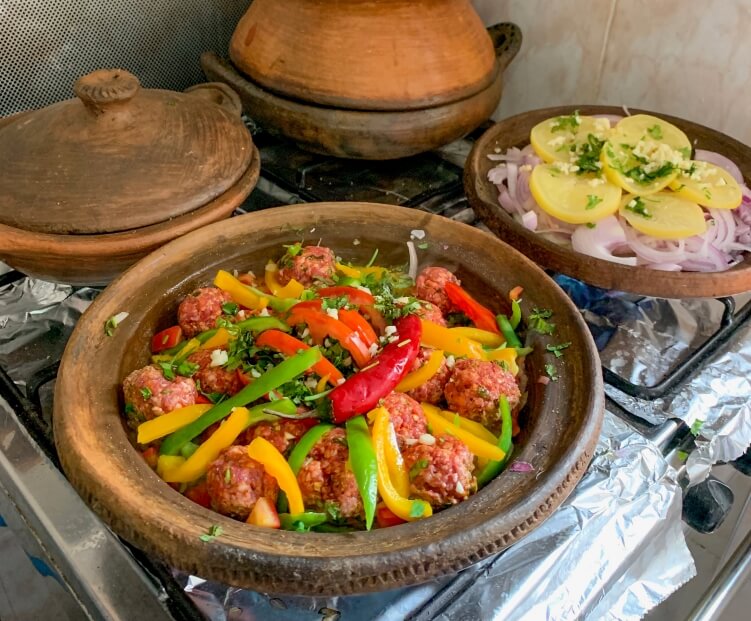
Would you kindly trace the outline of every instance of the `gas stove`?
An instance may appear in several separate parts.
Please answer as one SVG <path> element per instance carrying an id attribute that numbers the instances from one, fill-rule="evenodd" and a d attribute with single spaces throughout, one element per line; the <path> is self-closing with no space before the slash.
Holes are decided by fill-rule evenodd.
<path id="1" fill-rule="evenodd" d="M 734 460 L 748 474 L 748 456 L 738 459 L 751 441 L 748 377 L 751 373 L 751 304 L 745 297 L 687 301 L 663 300 L 597 289 L 562 275 L 551 274 L 582 311 L 601 353 L 609 409 L 594 461 L 571 497 L 547 522 L 510 549 L 456 575 L 415 587 L 365 596 L 333 598 L 284 597 L 238 590 L 183 574 L 119 541 L 83 503 L 59 471 L 51 429 L 54 383 L 64 346 L 76 321 L 100 290 L 44 283 L 7 269 L 0 276 L 0 492 L 0 554 L 17 554 L 18 566 L 0 570 L 0 586 L 11 584 L 15 574 L 28 573 L 34 599 L 0 593 L 0 612 L 32 608 L 39 619 L 54 612 L 55 618 L 300 619 L 565 618 L 601 618 L 602 611 L 620 611 L 638 618 L 693 576 L 693 566 L 681 534 L 682 522 L 705 533 L 716 529 L 727 514 L 732 495 L 708 473 L 713 462 Z M 254 135 L 263 160 L 259 185 L 236 214 L 301 202 L 351 200 L 399 205 L 442 215 L 483 229 L 462 193 L 462 166 L 471 145 L 472 136 L 434 152 L 392 162 L 346 161 L 308 153 L 271 136 Z M 587 561 L 587 576 L 577 567 Z"/>

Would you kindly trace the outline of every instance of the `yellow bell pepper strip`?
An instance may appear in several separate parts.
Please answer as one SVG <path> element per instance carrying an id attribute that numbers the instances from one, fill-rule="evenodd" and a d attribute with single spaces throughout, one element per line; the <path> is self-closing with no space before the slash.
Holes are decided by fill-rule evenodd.
<path id="1" fill-rule="evenodd" d="M 478 457 L 496 461 L 502 460 L 505 455 L 502 449 L 497 446 L 478 437 L 465 429 L 458 428 L 452 423 L 445 419 L 439 414 L 422 404 L 423 409 L 429 424 L 433 430 L 434 435 L 448 434 L 453 436 L 462 441 L 472 453 Z"/>
<path id="2" fill-rule="evenodd" d="M 436 413 L 451 423 L 458 428 L 466 430 L 479 438 L 493 444 L 497 444 L 498 440 L 496 436 L 480 423 L 461 416 L 457 413 L 446 410 L 441 410 L 436 407 L 426 403 L 425 407 Z"/>
<path id="3" fill-rule="evenodd" d="M 405 376 L 403 380 L 398 384 L 394 390 L 398 392 L 405 392 L 417 388 L 422 385 L 435 375 L 439 370 L 444 360 L 444 353 L 440 350 L 434 350 L 431 354 L 429 358 L 423 366 Z"/>
<path id="4" fill-rule="evenodd" d="M 160 454 L 178 454 L 181 447 L 185 442 L 192 440 L 213 424 L 223 419 L 233 408 L 243 406 L 253 402 L 305 372 L 321 359 L 321 352 L 316 348 L 311 348 L 287 359 L 265 372 L 262 376 L 246 386 L 239 392 L 225 400 L 215 405 L 193 422 L 171 434 L 164 440 L 160 448 Z"/>
<path id="5" fill-rule="evenodd" d="M 245 407 L 236 407 L 230 415 L 210 437 L 200 445 L 196 451 L 179 467 L 165 472 L 163 479 L 168 482 L 187 483 L 194 481 L 205 474 L 209 466 L 219 455 L 222 450 L 230 446 L 244 429 L 247 424 L 249 413 Z"/>
<path id="6" fill-rule="evenodd" d="M 265 270 L 265 284 L 273 296 L 280 298 L 290 298 L 299 299 L 304 291 L 304 286 L 299 282 L 293 278 L 285 285 L 281 285 L 277 278 L 278 268 L 275 263 L 267 263 Z"/>
<path id="7" fill-rule="evenodd" d="M 507 398 L 502 394 L 499 400 L 499 408 L 501 416 L 502 426 L 502 431 L 497 443 L 500 448 L 504 451 L 505 457 L 499 461 L 490 461 L 482 468 L 477 476 L 478 487 L 486 484 L 500 473 L 510 457 L 513 446 L 512 441 L 512 417 L 510 407 Z"/>
<path id="8" fill-rule="evenodd" d="M 347 445 L 349 450 L 349 462 L 356 481 L 359 493 L 362 500 L 366 519 L 366 529 L 370 530 L 374 519 L 378 495 L 377 476 L 377 462 L 368 425 L 363 416 L 357 416 L 347 420 L 345 424 Z"/>
<path id="9" fill-rule="evenodd" d="M 396 434 L 392 423 L 390 422 L 385 454 L 388 468 L 392 483 L 399 495 L 408 498 L 410 494 L 410 484 L 409 475 L 405 467 L 403 458 L 399 449 Z"/>
<path id="10" fill-rule="evenodd" d="M 280 488 L 285 494 L 289 503 L 290 513 L 294 515 L 304 513 L 304 506 L 301 491 L 295 475 L 284 457 L 272 444 L 262 437 L 256 437 L 247 448 L 248 455 L 263 465 L 267 474 L 276 479 Z"/>
<path id="11" fill-rule="evenodd" d="M 194 421 L 207 411 L 211 409 L 212 405 L 202 404 L 197 404 L 177 409 L 145 422 L 139 425 L 137 429 L 137 442 L 140 444 L 147 444 L 167 435 L 177 430 Z"/>
<path id="12" fill-rule="evenodd" d="M 230 335 L 227 329 L 220 327 L 210 338 L 200 345 L 200 349 L 206 350 L 207 349 L 211 350 L 226 347 L 230 340 Z"/>
<path id="13" fill-rule="evenodd" d="M 368 275 L 373 274 L 380 280 L 387 271 L 384 267 L 364 267 L 347 266 L 340 263 L 336 263 L 336 270 L 350 278 L 356 279 L 360 279 Z"/>
<path id="14" fill-rule="evenodd" d="M 399 493 L 391 480 L 386 453 L 389 440 L 390 419 L 388 411 L 384 407 L 379 407 L 373 412 L 374 422 L 372 433 L 374 448 L 376 454 L 378 490 L 386 506 L 397 516 L 406 521 L 413 521 L 420 518 L 431 517 L 432 509 L 428 503 L 422 500 L 412 500 Z"/>
<path id="15" fill-rule="evenodd" d="M 505 363 L 506 369 L 515 376 L 520 372 L 516 361 L 518 356 L 518 351 L 514 348 L 508 347 L 506 348 L 494 349 L 485 351 L 486 360 L 491 361 L 496 361 Z"/>
<path id="16" fill-rule="evenodd" d="M 164 479 L 166 473 L 175 470 L 184 464 L 186 460 L 183 456 L 179 456 L 162 455 L 158 458 L 156 470 L 157 474 Z"/>
<path id="17" fill-rule="evenodd" d="M 261 297 L 227 271 L 223 270 L 219 270 L 216 275 L 214 281 L 214 285 L 220 289 L 229 293 L 233 300 L 237 303 L 247 308 L 259 310 L 265 306 L 261 306 Z"/>
<path id="18" fill-rule="evenodd" d="M 421 318 L 422 330 L 421 344 L 424 346 L 442 350 L 456 356 L 482 360 L 485 358 L 484 351 L 480 343 L 453 332 L 448 328 L 439 325 Z"/>
<path id="19" fill-rule="evenodd" d="M 499 334 L 472 327 L 462 327 L 449 328 L 449 331 L 453 333 L 475 341 L 485 346 L 495 347 L 499 347 L 505 343 L 505 339 Z"/>

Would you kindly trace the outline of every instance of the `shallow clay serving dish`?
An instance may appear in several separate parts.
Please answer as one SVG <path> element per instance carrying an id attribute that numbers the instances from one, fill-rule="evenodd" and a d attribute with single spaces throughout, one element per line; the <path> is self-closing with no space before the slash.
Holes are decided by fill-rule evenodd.
<path id="1" fill-rule="evenodd" d="M 520 49 L 522 36 L 516 24 L 502 23 L 482 31 L 493 60 L 489 79 L 480 83 L 479 89 L 447 101 L 432 97 L 430 107 L 416 107 L 400 101 L 389 107 L 377 102 L 371 110 L 365 103 L 357 108 L 339 107 L 292 97 L 272 91 L 241 72 L 236 66 L 212 52 L 205 52 L 201 58 L 202 69 L 209 80 L 226 83 L 239 93 L 246 113 L 267 131 L 287 137 L 305 149 L 338 157 L 375 160 L 396 159 L 431 150 L 464 136 L 490 117 L 500 101 L 503 88 L 503 72 Z M 464 67 L 463 62 L 456 59 L 452 66 Z M 432 41 L 431 45 L 440 48 L 442 41 Z"/>
<path id="2" fill-rule="evenodd" d="M 520 114 L 501 121 L 486 131 L 474 145 L 464 168 L 464 187 L 470 202 L 476 213 L 495 234 L 543 267 L 574 277 L 596 286 L 664 298 L 686 298 L 727 296 L 751 290 L 751 254 L 747 254 L 745 260 L 728 271 L 710 273 L 661 271 L 648 268 L 627 266 L 584 255 L 540 237 L 517 222 L 499 205 L 497 188 L 487 180 L 487 172 L 498 163 L 488 159 L 487 155 L 513 147 L 522 147 L 528 145 L 530 131 L 537 123 L 552 117 L 571 114 L 576 109 L 583 115 L 624 115 L 624 110 L 618 107 L 581 105 L 556 107 L 536 110 Z M 665 119 L 685 132 L 695 148 L 719 152 L 734 161 L 739 167 L 746 181 L 751 180 L 751 148 L 720 132 L 692 122 L 660 113 L 630 109 L 631 114 L 645 113 Z"/>
<path id="3" fill-rule="evenodd" d="M 542 522 L 558 507 L 583 474 L 593 454 L 602 419 L 604 402 L 600 367 L 593 341 L 577 309 L 547 275 L 519 253 L 488 234 L 462 224 L 415 210 L 364 203 L 320 203 L 278 208 L 214 224 L 180 238 L 149 255 L 111 284 L 92 304 L 77 325 L 63 356 L 55 393 L 54 430 L 56 445 L 65 473 L 89 505 L 124 539 L 185 571 L 238 586 L 279 593 L 339 595 L 375 591 L 409 585 L 457 571 L 512 544 Z M 486 303 L 502 309 L 509 289 L 523 284 L 525 313 L 534 306 L 552 308 L 557 328 L 555 342 L 572 342 L 564 357 L 555 361 L 561 379 L 546 386 L 535 382 L 553 356 L 544 350 L 551 337 L 534 336 L 534 353 L 528 357 L 529 399 L 514 457 L 534 465 L 532 473 L 505 472 L 469 500 L 423 521 L 370 532 L 329 534 L 271 531 L 229 519 L 191 502 L 161 480 L 129 443 L 121 419 L 120 383 L 129 372 L 148 363 L 150 335 L 173 322 L 178 302 L 196 287 L 211 281 L 217 269 L 262 269 L 268 257 L 277 257 L 282 245 L 304 240 L 329 246 L 346 260 L 366 261 L 377 247 L 381 265 L 403 265 L 409 260 L 405 242 L 413 229 L 424 229 L 430 248 L 419 253 L 420 267 L 438 263 L 451 269 Z M 104 321 L 123 310 L 129 313 L 111 338 L 104 335 Z M 198 538 L 216 523 L 224 533 L 208 544 Z"/>
<path id="4" fill-rule="evenodd" d="M 189 231 L 229 216 L 251 192 L 259 176 L 260 158 L 240 117 L 241 105 L 237 94 L 224 84 L 201 84 L 183 93 L 141 88 L 136 77 L 124 70 L 98 70 L 79 79 L 73 88 L 77 98 L 0 120 L 0 258 L 16 269 L 40 278 L 74 284 L 104 285 L 134 262 L 161 245 Z"/>

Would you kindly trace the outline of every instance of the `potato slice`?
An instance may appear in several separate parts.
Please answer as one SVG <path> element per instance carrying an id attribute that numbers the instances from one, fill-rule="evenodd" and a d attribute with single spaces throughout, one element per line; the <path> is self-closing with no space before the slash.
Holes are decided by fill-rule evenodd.
<path id="1" fill-rule="evenodd" d="M 742 191 L 735 179 L 724 169 L 707 162 L 699 161 L 692 161 L 689 169 L 681 172 L 670 184 L 671 189 L 679 196 L 709 208 L 726 209 L 736 209 L 742 202 Z"/>
<path id="2" fill-rule="evenodd" d="M 646 196 L 626 195 L 621 202 L 619 213 L 634 229 L 647 235 L 658 238 L 670 240 L 686 238 L 704 233 L 707 228 L 704 212 L 698 204 L 680 197 L 673 192 L 665 191 Z"/>
<path id="3" fill-rule="evenodd" d="M 684 132 L 667 121 L 650 115 L 638 114 L 623 118 L 615 127 L 614 133 L 621 141 L 630 145 L 635 145 L 640 141 L 652 141 L 666 144 L 674 150 L 682 152 L 684 159 L 690 159 L 691 145 L 690 141 Z"/>
<path id="4" fill-rule="evenodd" d="M 568 170 L 569 164 L 542 164 L 535 167 L 530 177 L 530 189 L 534 198 L 543 210 L 552 216 L 562 221 L 573 224 L 592 223 L 613 214 L 618 210 L 622 194 L 620 188 L 592 174 L 578 175 Z"/>
<path id="5" fill-rule="evenodd" d="M 572 161 L 572 156 L 582 144 L 587 142 L 589 133 L 604 141 L 610 132 L 610 122 L 606 119 L 587 116 L 580 116 L 576 113 L 568 116 L 550 118 L 536 125 L 530 132 L 530 141 L 537 155 L 546 162 L 561 161 L 567 162 Z"/>

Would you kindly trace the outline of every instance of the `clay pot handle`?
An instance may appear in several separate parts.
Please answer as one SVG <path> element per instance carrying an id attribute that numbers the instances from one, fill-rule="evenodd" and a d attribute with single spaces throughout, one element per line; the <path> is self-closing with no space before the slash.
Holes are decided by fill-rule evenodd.
<path id="1" fill-rule="evenodd" d="M 520 50 L 522 42 L 522 34 L 521 30 L 516 24 L 509 22 L 504 22 L 486 28 L 495 48 L 500 71 L 504 71 Z"/>
<path id="2" fill-rule="evenodd" d="M 136 95 L 140 88 L 140 82 L 133 74 L 121 69 L 101 69 L 80 77 L 74 84 L 74 93 L 83 103 L 91 113 L 98 116 L 108 109 L 126 103 Z"/>
<path id="3" fill-rule="evenodd" d="M 222 107 L 231 113 L 240 116 L 242 113 L 242 104 L 239 96 L 233 89 L 224 83 L 216 82 L 209 82 L 196 85 L 185 90 L 184 92 L 210 101 Z"/>

